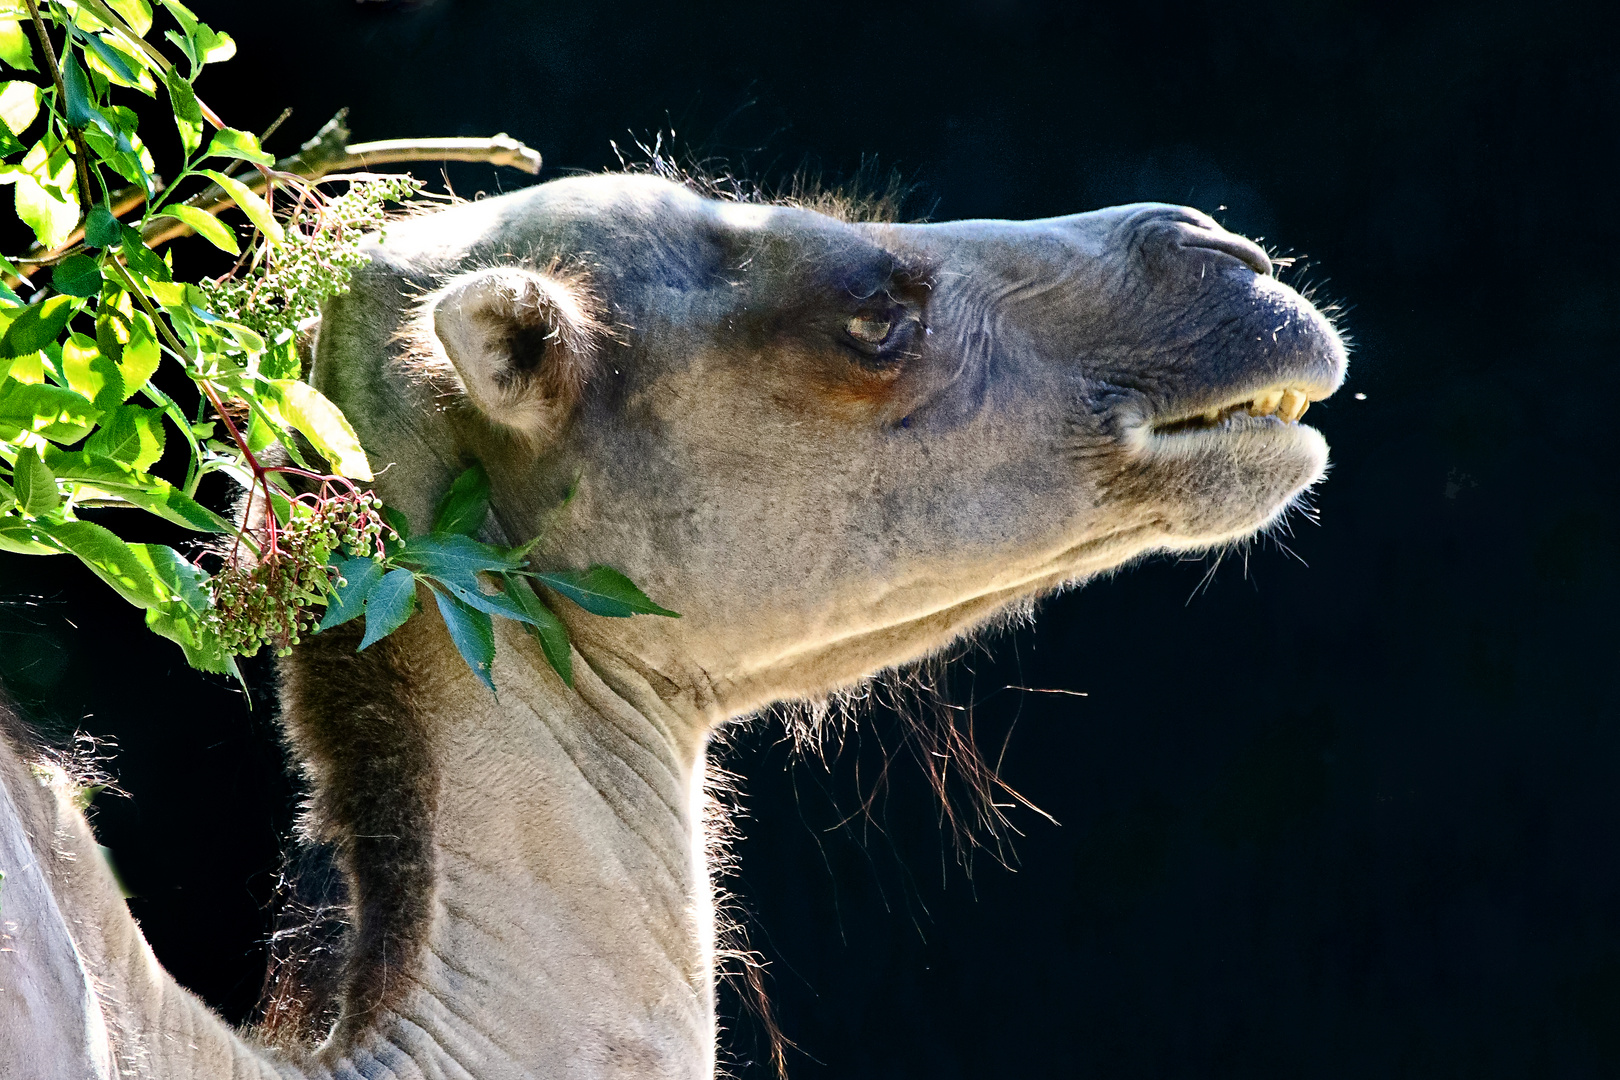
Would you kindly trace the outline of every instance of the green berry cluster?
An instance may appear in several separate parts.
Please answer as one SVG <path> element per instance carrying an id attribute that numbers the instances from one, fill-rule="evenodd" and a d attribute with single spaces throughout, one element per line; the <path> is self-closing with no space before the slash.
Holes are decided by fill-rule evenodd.
<path id="1" fill-rule="evenodd" d="M 244 277 L 202 283 L 212 311 L 255 330 L 272 340 L 318 313 L 323 299 L 348 291 L 350 274 L 368 260 L 360 249 L 364 236 L 381 228 L 387 219 L 386 204 L 408 200 L 421 190 L 422 182 L 406 174 L 353 180 L 345 193 L 330 198 L 311 190 L 285 221 L 285 241 L 261 247 L 262 256 Z"/>
<path id="2" fill-rule="evenodd" d="M 228 565 L 205 584 L 211 595 L 210 628 L 227 652 L 250 657 L 266 644 L 283 656 L 318 624 L 332 590 L 344 583 L 327 564 L 333 553 L 343 547 L 352 557 L 384 559 L 382 537 L 387 528 L 379 515 L 380 499 L 368 493 L 349 492 L 295 505 L 289 520 L 276 528 L 273 543 L 256 563 Z"/>

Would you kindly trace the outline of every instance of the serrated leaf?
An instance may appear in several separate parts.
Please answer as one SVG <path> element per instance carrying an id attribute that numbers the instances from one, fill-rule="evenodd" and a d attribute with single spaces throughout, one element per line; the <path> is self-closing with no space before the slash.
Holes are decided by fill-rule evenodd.
<path id="1" fill-rule="evenodd" d="M 19 509 L 26 515 L 38 517 L 55 510 L 61 504 L 61 496 L 53 473 L 32 447 L 23 447 L 17 452 L 12 481 L 13 496 Z"/>
<path id="2" fill-rule="evenodd" d="M 59 479 L 72 483 L 84 483 L 103 493 L 116 496 L 163 519 L 199 532 L 225 533 L 233 530 L 232 523 L 203 506 L 164 479 L 146 474 L 134 465 L 101 455 L 89 450 L 69 452 L 52 449 L 46 453 L 46 462 Z"/>
<path id="3" fill-rule="evenodd" d="M 494 637 L 493 626 L 489 615 L 469 607 L 434 587 L 432 592 L 451 639 L 464 660 L 485 685 L 494 693 L 495 687 L 492 678 L 492 668 L 494 656 Z"/>
<path id="4" fill-rule="evenodd" d="M 76 254 L 66 258 L 53 269 L 50 283 L 57 291 L 66 295 L 86 298 L 98 295 L 103 284 L 103 275 L 96 259 L 84 254 Z"/>
<path id="5" fill-rule="evenodd" d="M 73 186 L 72 165 L 70 160 L 67 165 L 67 186 L 42 184 L 33 174 L 18 174 L 15 178 L 14 204 L 19 218 L 32 230 L 38 243 L 47 248 L 55 249 L 61 246 L 77 225 L 79 210 L 76 193 Z"/>
<path id="6" fill-rule="evenodd" d="M 374 478 L 365 454 L 353 429 L 336 406 L 308 384 L 295 380 L 273 380 L 270 385 L 278 392 L 277 408 L 282 418 L 290 425 L 306 436 L 335 472 L 352 479 L 368 482 Z"/>
<path id="7" fill-rule="evenodd" d="M 439 506 L 433 527 L 434 533 L 455 533 L 473 536 L 481 528 L 488 513 L 490 493 L 488 476 L 481 464 L 476 463 L 457 476 Z"/>
<path id="8" fill-rule="evenodd" d="M 239 159 L 266 166 L 274 165 L 275 159 L 260 147 L 257 137 L 251 133 L 232 128 L 225 128 L 216 132 L 211 141 L 205 155 L 209 157 L 220 156 Z"/>
<path id="9" fill-rule="evenodd" d="M 472 587 L 459 582 L 443 579 L 436 576 L 422 574 L 435 588 L 443 588 L 465 605 L 491 615 L 497 615 L 526 624 L 534 623 L 536 617 L 530 615 L 527 610 L 505 592 L 485 593 L 475 581 Z"/>
<path id="10" fill-rule="evenodd" d="M 53 296 L 28 308 L 14 319 L 0 336 L 0 357 L 17 357 L 35 352 L 55 341 L 76 310 L 74 299 L 67 296 Z"/>
<path id="11" fill-rule="evenodd" d="M 3 517 L 0 521 L 0 550 L 29 555 L 53 555 L 63 553 L 61 549 L 37 531 L 32 524 L 17 518 Z"/>
<path id="12" fill-rule="evenodd" d="M 181 221 L 216 246 L 230 254 L 240 255 L 240 247 L 237 239 L 230 227 L 204 210 L 182 204 L 173 204 L 163 208 L 160 216 L 169 216 Z"/>
<path id="13" fill-rule="evenodd" d="M 622 573 L 608 566 L 596 565 L 585 571 L 536 572 L 532 576 L 592 614 L 609 617 L 627 617 L 639 614 L 649 614 L 678 618 L 680 614 L 661 607 L 652 601 Z"/>
<path id="14" fill-rule="evenodd" d="M 526 579 L 514 574 L 503 575 L 509 597 L 531 617 L 526 622 L 526 627 L 539 644 L 549 664 L 569 687 L 573 687 L 571 644 L 566 628 L 559 618 L 543 602 Z"/>
<path id="15" fill-rule="evenodd" d="M 25 384 L 9 380 L 0 386 L 0 429 L 9 428 L 37 433 L 56 442 L 73 442 L 87 434 L 101 414 L 87 398 L 70 390 L 43 383 Z"/>
<path id="16" fill-rule="evenodd" d="M 123 400 L 127 400 L 141 390 L 156 371 L 160 363 L 161 355 L 149 318 L 141 312 L 126 320 L 116 314 L 109 315 L 105 305 L 98 313 L 96 328 L 96 343 L 99 350 L 118 366 L 123 390 Z"/>
<path id="17" fill-rule="evenodd" d="M 85 451 L 90 454 L 102 456 L 128 465 L 143 472 L 160 460 L 165 448 L 165 436 L 161 411 L 123 403 L 102 419 L 101 425 L 85 443 Z"/>
<path id="18" fill-rule="evenodd" d="M 198 614 L 205 613 L 209 607 L 209 597 L 201 585 L 208 577 L 201 569 L 186 559 L 171 547 L 153 544 L 129 544 L 130 549 L 152 572 L 154 576 L 168 589 L 170 596 L 181 601 L 192 611 Z"/>
<path id="19" fill-rule="evenodd" d="M 30 126 L 38 114 L 41 102 L 41 88 L 27 81 L 11 81 L 0 87 L 0 120 L 13 135 L 20 136 Z"/>
<path id="20" fill-rule="evenodd" d="M 149 630 L 176 643 L 181 647 L 189 665 L 197 670 L 234 676 L 241 682 L 241 675 L 232 656 L 225 652 L 218 636 L 206 632 L 197 613 L 177 599 L 147 608 L 145 620 Z"/>
<path id="21" fill-rule="evenodd" d="M 38 71 L 33 56 L 31 38 L 18 21 L 9 19 L 0 21 L 0 60 L 11 67 L 19 70 Z"/>
<path id="22" fill-rule="evenodd" d="M 79 559 L 129 602 L 143 608 L 163 603 L 167 598 L 167 591 L 141 557 L 137 556 L 126 543 L 109 530 L 92 522 L 78 520 L 62 522 L 40 522 L 36 527 Z"/>
<path id="23" fill-rule="evenodd" d="M 345 583 L 336 585 L 318 627 L 321 631 L 346 623 L 364 612 L 368 596 L 383 576 L 383 566 L 372 558 L 339 558 L 334 561 L 336 572 L 332 579 L 342 578 Z"/>
<path id="24" fill-rule="evenodd" d="M 395 569 L 388 573 L 372 587 L 366 602 L 366 630 L 358 650 L 363 650 L 382 638 L 395 631 L 407 621 L 415 607 L 417 596 L 415 575 L 405 569 Z"/>
<path id="25" fill-rule="evenodd" d="M 103 248 L 118 244 L 121 240 L 120 223 L 107 207 L 98 204 L 91 209 L 85 220 L 85 241 L 90 247 Z"/>
<path id="26" fill-rule="evenodd" d="M 460 534 L 435 534 L 408 539 L 396 559 L 415 564 L 424 573 L 443 580 L 455 582 L 463 587 L 476 588 L 478 572 L 502 572 L 517 569 L 522 562 L 492 546 L 484 544 Z"/>
<path id="27" fill-rule="evenodd" d="M 284 233 L 281 224 L 275 220 L 269 206 L 264 199 L 240 181 L 216 170 L 200 170 L 223 189 L 256 227 L 275 243 L 284 242 Z"/>
<path id="28" fill-rule="evenodd" d="M 106 411 L 115 408 L 128 397 L 119 365 L 101 352 L 95 341 L 83 335 L 74 333 L 63 343 L 61 368 L 70 388 L 90 399 L 97 408 Z"/>

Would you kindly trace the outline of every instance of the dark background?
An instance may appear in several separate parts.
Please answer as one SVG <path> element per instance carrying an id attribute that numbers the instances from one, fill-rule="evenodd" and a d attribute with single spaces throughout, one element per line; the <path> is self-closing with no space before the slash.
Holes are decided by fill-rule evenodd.
<path id="1" fill-rule="evenodd" d="M 992 639 L 951 668 L 950 691 L 993 756 L 1007 739 L 1002 776 L 1062 824 L 1018 809 L 1012 871 L 981 849 L 964 871 L 893 715 L 876 709 L 829 768 L 794 758 L 770 723 L 736 737 L 726 763 L 745 776 L 738 894 L 764 954 L 795 1077 L 1594 1077 L 1620 1075 L 1620 725 L 1615 703 L 1619 539 L 1612 460 L 1620 299 L 1615 171 L 1620 66 L 1597 4 L 1041 4 L 1019 2 L 690 6 L 449 1 L 411 6 L 312 0 L 256 5 L 196 0 L 199 15 L 236 36 L 241 54 L 198 84 L 211 105 L 241 127 L 262 129 L 285 104 L 296 113 L 269 145 L 284 154 L 345 104 L 357 139 L 508 131 L 544 152 L 547 177 L 614 166 L 613 148 L 656 137 L 770 183 L 806 164 L 836 180 L 875 158 L 917 186 L 912 211 L 934 217 L 1051 215 L 1141 199 L 1187 202 L 1309 264 L 1300 276 L 1346 304 L 1355 349 L 1347 389 L 1311 413 L 1333 445 L 1334 471 L 1316 498 L 1321 521 L 1227 557 L 1200 591 L 1210 562 L 1160 559 L 1046 603 L 1035 627 Z M 0 676 L 37 722 L 117 739 L 113 768 L 130 797 L 98 799 L 98 828 L 139 897 L 130 902 L 162 960 L 235 1021 L 257 996 L 272 893 L 294 793 L 276 743 L 263 664 L 256 710 L 222 681 L 198 676 L 74 563 L 0 555 Z M 760 1025 L 728 995 L 726 1051 L 739 1075 L 764 1078 Z M 461 195 L 530 183 L 521 173 L 451 167 Z M 884 785 L 873 781 L 887 745 L 896 760 Z"/>

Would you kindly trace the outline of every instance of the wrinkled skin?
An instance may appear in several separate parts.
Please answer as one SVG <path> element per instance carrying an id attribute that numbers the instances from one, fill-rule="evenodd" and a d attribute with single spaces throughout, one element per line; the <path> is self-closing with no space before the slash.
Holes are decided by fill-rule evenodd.
<path id="1" fill-rule="evenodd" d="M 1264 252 L 1192 210 L 1148 204 L 1028 223 L 848 224 L 803 209 L 715 202 L 658 179 L 619 176 L 570 179 L 395 225 L 322 321 L 311 378 L 355 423 L 378 471 L 377 490 L 423 529 L 453 476 L 475 459 L 490 471 L 494 503 L 485 538 L 514 543 L 541 536 L 531 558 L 540 569 L 612 564 L 683 618 L 601 619 L 552 597 L 575 639 L 575 685 L 563 685 L 525 634 L 500 620 L 492 697 L 460 661 L 432 607 L 359 657 L 331 631 L 302 646 L 284 669 L 284 722 L 314 790 L 309 830 L 340 850 L 357 925 L 335 1022 L 261 1042 L 232 1033 L 158 968 L 93 854 L 86 825 L 65 799 L 36 792 L 15 760 L 1 771 L 0 848 L 38 856 L 20 914 L 8 894 L 0 990 L 27 985 L 31 1014 L 0 1031 L 0 1075 L 107 1075 L 106 1062 L 152 1077 L 708 1078 L 714 1074 L 713 915 L 703 836 L 705 743 L 717 724 L 777 700 L 821 696 L 935 651 L 1013 606 L 1149 552 L 1213 549 L 1264 529 L 1325 473 L 1328 448 L 1318 432 L 1291 420 L 1343 380 L 1345 351 L 1328 321 L 1272 275 Z"/>

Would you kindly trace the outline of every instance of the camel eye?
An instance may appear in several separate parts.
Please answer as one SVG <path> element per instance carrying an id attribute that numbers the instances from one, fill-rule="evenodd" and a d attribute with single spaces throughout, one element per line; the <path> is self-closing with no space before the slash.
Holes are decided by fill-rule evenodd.
<path id="1" fill-rule="evenodd" d="M 855 314 L 846 324 L 846 332 L 858 342 L 871 347 L 881 346 L 889 337 L 894 325 L 894 320 L 891 316 L 872 313 Z"/>

